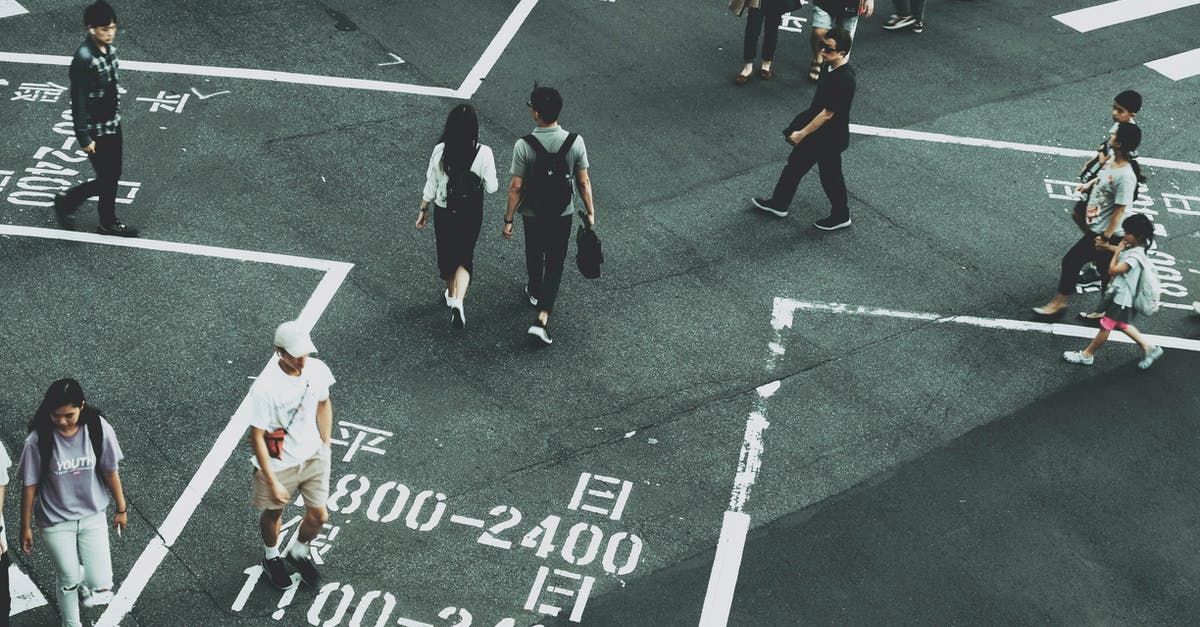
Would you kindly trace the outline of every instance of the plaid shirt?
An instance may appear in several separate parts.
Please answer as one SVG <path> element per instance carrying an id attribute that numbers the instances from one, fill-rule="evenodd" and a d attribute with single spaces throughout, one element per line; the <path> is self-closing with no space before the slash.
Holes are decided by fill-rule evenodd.
<path id="1" fill-rule="evenodd" d="M 89 36 L 77 50 L 72 60 L 69 71 L 71 90 L 72 111 L 75 135 L 81 147 L 89 145 L 98 137 L 118 134 L 120 121 L 118 84 L 119 80 L 119 65 L 114 44 L 108 44 L 106 55 Z"/>

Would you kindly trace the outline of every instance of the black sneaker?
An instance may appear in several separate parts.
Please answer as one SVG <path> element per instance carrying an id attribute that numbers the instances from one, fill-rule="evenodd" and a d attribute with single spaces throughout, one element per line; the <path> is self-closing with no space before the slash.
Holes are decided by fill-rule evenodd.
<path id="1" fill-rule="evenodd" d="M 268 580 L 271 585 L 281 590 L 289 588 L 292 584 L 291 574 L 281 557 L 270 558 L 272 559 L 263 558 L 262 565 L 264 571 L 267 575 Z"/>
<path id="2" fill-rule="evenodd" d="M 770 213 L 779 217 L 787 217 L 788 213 L 786 209 L 783 210 L 772 207 L 769 200 L 756 197 L 752 197 L 751 200 L 755 207 L 763 211 Z"/>
<path id="3" fill-rule="evenodd" d="M 1080 271 L 1076 281 L 1077 285 L 1086 286 L 1100 283 L 1102 279 L 1101 275 L 1096 269 L 1094 264 L 1088 264 Z"/>
<path id="4" fill-rule="evenodd" d="M 536 307 L 538 304 L 538 298 L 534 296 L 527 284 L 524 289 L 525 289 L 525 293 L 531 306 Z"/>
<path id="5" fill-rule="evenodd" d="M 289 552 L 284 558 L 288 564 L 300 575 L 302 581 L 310 586 L 314 586 L 320 581 L 320 576 L 313 561 L 310 556 L 296 557 Z"/>
<path id="6" fill-rule="evenodd" d="M 830 216 L 814 222 L 814 225 L 821 230 L 830 231 L 842 229 L 851 226 L 851 220 L 847 218 L 843 220 L 839 220 Z"/>
<path id="7" fill-rule="evenodd" d="M 546 345 L 552 344 L 553 340 L 549 335 L 545 324 L 538 319 L 528 328 L 527 333 L 537 338 Z"/>
<path id="8" fill-rule="evenodd" d="M 61 229 L 68 230 L 75 230 L 76 223 L 73 209 L 68 206 L 67 197 L 65 193 L 57 193 L 54 198 L 53 203 L 56 219 Z"/>
<path id="9" fill-rule="evenodd" d="M 105 224 L 101 223 L 97 228 L 97 233 L 107 235 L 123 237 L 138 237 L 138 229 L 129 227 L 118 220 L 110 224 Z"/>
<path id="10" fill-rule="evenodd" d="M 912 24 L 911 31 L 915 33 L 923 33 L 925 26 L 922 20 Z"/>

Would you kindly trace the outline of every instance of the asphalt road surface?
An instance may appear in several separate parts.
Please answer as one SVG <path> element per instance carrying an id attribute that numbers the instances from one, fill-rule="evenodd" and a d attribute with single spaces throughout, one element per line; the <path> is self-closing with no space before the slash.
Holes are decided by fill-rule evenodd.
<path id="1" fill-rule="evenodd" d="M 805 179 L 787 219 L 753 211 L 749 196 L 768 195 L 788 153 L 778 131 L 809 102 L 806 6 L 782 32 L 774 79 L 736 87 L 743 23 L 720 2 L 571 0 L 382 2 L 119 1 L 125 155 L 118 215 L 143 233 L 133 242 L 57 230 L 48 199 L 92 172 L 71 141 L 65 60 L 82 39 L 81 4 L 56 0 L 0 0 L 0 345 L 6 366 L 0 391 L 0 439 L 15 459 L 41 394 L 53 379 L 73 375 L 110 418 L 122 442 L 131 527 L 112 541 L 118 598 L 110 608 L 84 611 L 88 623 L 132 625 L 670 626 L 830 624 L 1194 624 L 1200 613 L 1200 404 L 1193 388 L 1200 368 L 1200 253 L 1199 76 L 1171 77 L 1144 64 L 1199 47 L 1200 4 L 1081 30 L 1056 17 L 1102 0 L 930 0 L 924 33 L 881 31 L 890 2 L 861 24 L 851 58 L 860 79 L 845 164 L 854 226 L 829 234 L 810 225 L 828 211 L 815 172 Z M 1155 218 L 1165 309 L 1137 324 L 1168 348 L 1149 372 L 1136 371 L 1137 348 L 1112 341 L 1089 369 L 1060 360 L 1094 333 L 1073 321 L 1098 295 L 1075 296 L 1069 316 L 1053 325 L 1030 317 L 1054 292 L 1059 259 L 1074 240 L 1067 186 L 1108 127 L 1111 96 L 1131 87 L 1145 94 L 1142 156 L 1149 179 L 1136 209 Z M 279 592 L 260 579 L 260 550 L 243 426 L 229 420 L 271 355 L 271 329 L 297 315 L 314 324 L 313 338 L 336 377 L 332 515 L 317 544 L 324 582 Z M 534 80 L 563 92 L 562 126 L 585 136 L 606 260 L 602 279 L 586 281 L 569 262 L 548 348 L 529 339 L 520 235 L 506 243 L 500 234 L 512 144 L 534 126 L 525 102 Z M 434 263 L 433 231 L 413 228 L 428 156 L 451 106 L 466 99 L 480 110 L 481 140 L 495 149 L 502 190 L 488 198 L 464 330 L 451 329 Z M 27 556 L 16 548 L 20 485 L 14 479 L 3 507 L 21 625 L 57 625 L 53 570 L 41 545 Z M 95 201 L 85 204 L 80 224 L 95 227 Z M 299 507 L 284 514 L 290 541 Z"/>

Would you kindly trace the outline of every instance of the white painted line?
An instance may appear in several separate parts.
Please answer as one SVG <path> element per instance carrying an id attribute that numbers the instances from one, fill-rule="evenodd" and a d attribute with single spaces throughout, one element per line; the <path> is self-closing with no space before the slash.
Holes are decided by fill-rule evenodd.
<path id="1" fill-rule="evenodd" d="M 129 612 L 149 581 L 180 535 L 219 473 L 241 441 L 246 426 L 231 418 L 175 504 L 118 589 L 114 599 L 96 623 L 97 627 L 116 627 Z M 129 248 L 182 253 L 219 258 L 275 264 L 324 271 L 324 275 L 298 317 L 304 326 L 311 330 L 354 265 L 349 263 L 267 253 L 134 238 L 128 239 L 77 232 L 6 225 L 0 225 L 0 235 L 33 237 L 100 244 Z M 263 370 L 272 365 L 271 359 Z"/>
<path id="2" fill-rule="evenodd" d="M 11 563 L 9 571 L 9 583 L 11 596 L 10 617 L 32 609 L 46 605 L 47 601 L 40 591 L 30 578 L 18 568 L 17 564 Z"/>
<path id="3" fill-rule="evenodd" d="M 457 515 L 451 515 L 449 522 L 477 528 L 483 528 L 484 524 L 483 520 Z"/>
<path id="4" fill-rule="evenodd" d="M 738 469 L 735 478 L 730 502 L 729 511 L 742 512 L 749 497 L 750 491 L 756 479 L 761 466 L 761 456 L 763 449 L 763 431 L 769 427 L 769 423 L 760 411 L 753 411 L 748 418 L 742 446 L 739 455 Z M 763 395 L 760 391 L 760 397 L 764 400 L 768 395 Z"/>
<path id="5" fill-rule="evenodd" d="M 1200 0 L 1117 0 L 1111 2 L 1053 16 L 1054 19 L 1080 32 L 1086 32 L 1135 20 L 1182 8 L 1200 4 Z"/>
<path id="6" fill-rule="evenodd" d="M 10 17 L 12 16 L 24 14 L 29 12 L 24 7 L 14 0 L 0 0 L 0 18 Z"/>
<path id="7" fill-rule="evenodd" d="M 478 89 L 518 30 L 536 5 L 539 0 L 521 0 L 507 19 L 462 83 L 457 91 L 460 98 L 470 99 Z"/>
<path id="8" fill-rule="evenodd" d="M 958 324 L 993 329 L 1047 333 L 1052 335 L 1090 339 L 1096 335 L 1097 328 L 1074 325 L 1017 320 L 986 318 L 967 316 L 944 316 L 940 314 L 900 311 L 835 303 L 806 302 L 789 299 L 775 299 L 791 312 L 800 311 L 812 311 L 875 317 L 889 317 L 938 323 Z M 1142 333 L 1147 341 L 1165 348 L 1200 352 L 1200 340 Z M 1134 343 L 1122 333 L 1113 333 L 1109 340 L 1127 343 Z M 787 320 L 786 326 L 790 327 L 792 323 L 792 313 L 780 317 Z"/>
<path id="9" fill-rule="evenodd" d="M 1095 150 L 1086 150 L 1002 141 L 979 138 L 963 137 L 936 133 L 850 124 L 850 131 L 855 134 L 930 142 L 1004 149 L 1042 154 L 1075 157 L 1089 157 L 1095 154 Z M 1137 161 L 1144 165 L 1195 172 L 1200 172 L 1200 163 L 1195 163 L 1143 157 Z"/>
<path id="10" fill-rule="evenodd" d="M 1144 65 L 1175 81 L 1192 77 L 1200 74 L 1200 48 L 1192 50 L 1149 62 Z"/>
<path id="11" fill-rule="evenodd" d="M 120 66 L 122 70 L 241 79 L 388 92 L 455 98 L 460 98 L 458 90 L 393 82 L 251 69 L 149 62 L 121 59 Z M 70 64 L 71 57 L 22 53 L 0 52 L 0 62 L 66 66 Z"/>
<path id="12" fill-rule="evenodd" d="M 721 531 L 699 623 L 699 627 L 726 627 L 732 603 L 733 592 L 736 587 L 744 546 L 750 523 L 750 517 L 743 512 L 725 511 Z"/>

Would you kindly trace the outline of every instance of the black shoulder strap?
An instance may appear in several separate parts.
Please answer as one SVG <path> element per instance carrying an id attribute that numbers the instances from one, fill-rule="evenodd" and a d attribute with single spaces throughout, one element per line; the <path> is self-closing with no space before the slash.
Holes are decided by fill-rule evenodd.
<path id="1" fill-rule="evenodd" d="M 556 154 L 561 157 L 565 157 L 571 148 L 577 136 L 578 135 L 570 132 Z"/>
<path id="2" fill-rule="evenodd" d="M 103 427 L 102 418 L 98 413 L 94 424 L 88 425 L 88 432 L 94 454 L 95 453 L 97 468 L 103 452 Z"/>
<path id="3" fill-rule="evenodd" d="M 548 154 L 543 144 L 532 134 L 528 134 L 522 138 L 538 155 Z"/>

